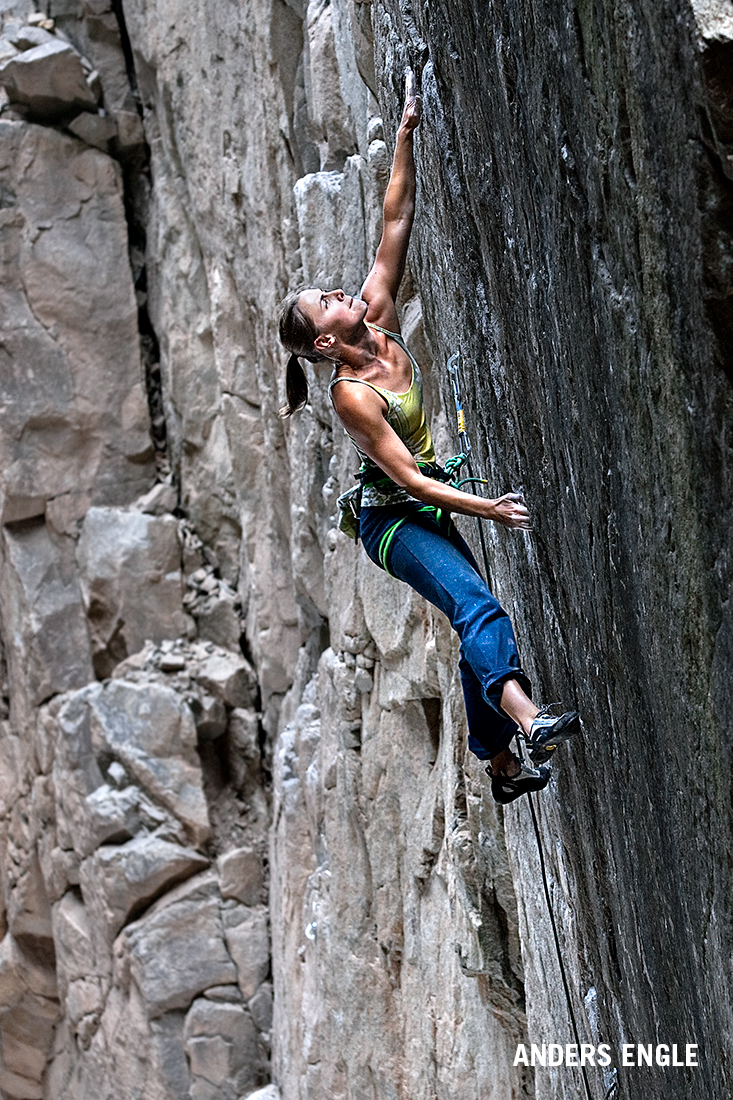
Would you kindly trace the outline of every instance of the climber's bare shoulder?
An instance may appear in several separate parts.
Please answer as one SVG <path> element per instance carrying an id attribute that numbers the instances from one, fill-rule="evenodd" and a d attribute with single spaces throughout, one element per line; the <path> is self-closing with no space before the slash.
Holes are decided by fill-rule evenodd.
<path id="1" fill-rule="evenodd" d="M 361 385 L 352 385 L 350 377 L 343 377 L 339 385 L 333 386 L 331 394 L 334 407 L 347 432 L 361 446 L 361 433 L 366 430 L 368 436 L 380 429 L 382 423 L 386 423 L 385 415 L 387 410 L 387 403 L 379 393 L 367 386 Z"/>
<path id="2" fill-rule="evenodd" d="M 419 472 L 414 458 L 386 419 L 386 402 L 374 391 L 365 386 L 348 384 L 348 378 L 342 384 L 334 387 L 332 392 L 337 413 L 348 433 L 357 446 L 391 478 L 399 485 L 404 485 Z"/>
<path id="3" fill-rule="evenodd" d="M 401 333 L 400 324 L 394 300 L 385 286 L 381 285 L 378 279 L 372 279 L 372 272 L 362 287 L 361 294 L 368 307 L 365 316 L 365 321 L 397 334 Z"/>

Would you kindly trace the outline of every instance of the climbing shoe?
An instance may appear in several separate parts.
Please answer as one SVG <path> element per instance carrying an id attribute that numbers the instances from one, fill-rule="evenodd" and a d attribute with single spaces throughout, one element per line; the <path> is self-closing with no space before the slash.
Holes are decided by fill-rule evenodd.
<path id="1" fill-rule="evenodd" d="M 558 717 L 552 714 L 549 707 L 544 707 L 533 721 L 525 741 L 530 759 L 535 766 L 541 765 L 548 761 L 559 744 L 567 740 L 578 732 L 580 728 L 580 721 L 578 712 L 573 710 L 566 712 Z"/>
<path id="2" fill-rule="evenodd" d="M 525 762 L 521 762 L 519 771 L 515 776 L 509 777 L 502 772 L 497 775 L 493 774 L 490 764 L 486 769 L 487 774 L 491 777 L 491 789 L 494 800 L 500 804 L 508 804 L 524 794 L 544 789 L 548 784 L 551 774 L 551 765 L 544 765 L 538 768 L 531 767 Z"/>

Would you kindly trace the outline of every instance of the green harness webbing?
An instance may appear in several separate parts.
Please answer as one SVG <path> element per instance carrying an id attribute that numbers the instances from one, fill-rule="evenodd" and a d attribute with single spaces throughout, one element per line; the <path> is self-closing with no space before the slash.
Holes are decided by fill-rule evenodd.
<path id="1" fill-rule="evenodd" d="M 394 576 L 388 565 L 391 546 L 397 531 L 407 520 L 416 514 L 429 514 L 444 533 L 449 534 L 452 522 L 450 514 L 440 507 L 423 504 L 419 509 L 397 519 L 386 529 L 380 540 L 378 551 L 379 563 L 390 576 Z M 447 460 L 444 467 L 431 463 L 418 463 L 420 470 L 425 475 L 458 488 L 469 481 L 486 483 L 484 478 L 469 478 L 459 479 L 457 475 L 468 456 L 463 452 Z M 360 470 L 359 476 L 363 487 L 367 485 L 383 490 L 396 484 L 376 466 Z"/>
<path id="2" fill-rule="evenodd" d="M 397 532 L 406 521 L 416 514 L 430 514 L 438 525 L 446 534 L 450 531 L 451 521 L 450 513 L 446 513 L 443 509 L 428 505 L 421 505 L 417 512 L 413 512 L 394 521 L 383 534 L 379 544 L 378 551 L 379 563 L 390 576 L 396 576 L 390 569 L 388 564 L 390 551 L 393 540 Z"/>

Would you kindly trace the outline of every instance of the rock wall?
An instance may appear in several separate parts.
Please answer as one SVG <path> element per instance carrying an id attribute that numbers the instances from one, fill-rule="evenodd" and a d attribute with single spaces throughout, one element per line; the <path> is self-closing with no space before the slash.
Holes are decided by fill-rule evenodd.
<path id="1" fill-rule="evenodd" d="M 421 135 L 421 179 L 431 170 L 431 201 L 418 229 L 416 269 L 430 332 L 443 356 L 460 344 L 469 377 L 481 463 L 497 486 L 523 484 L 537 527 L 525 542 L 494 531 L 490 547 L 497 588 L 511 608 L 538 694 L 576 700 L 585 722 L 585 737 L 569 751 L 548 796 L 538 800 L 555 901 L 583 1032 L 611 1043 L 699 1041 L 702 1066 L 696 1071 L 620 1070 L 619 1095 L 652 1089 L 667 1097 L 725 1093 L 731 1017 L 713 959 L 724 956 L 729 888 L 724 852 L 729 834 L 730 714 L 727 703 L 730 525 L 730 342 L 724 330 L 721 288 L 730 285 L 730 173 L 721 81 L 702 83 L 697 50 L 731 49 L 720 19 L 714 32 L 681 6 L 653 10 L 637 4 L 526 9 L 492 4 L 479 21 L 467 18 L 465 6 L 447 4 L 412 26 L 395 22 L 397 37 L 424 36 L 431 54 L 422 79 L 433 127 Z M 505 816 L 524 952 L 529 1031 L 541 1041 L 556 1041 L 565 999 L 557 985 L 526 804 Z M 578 1077 L 539 1072 L 537 1095 L 577 1095 Z M 379 36 L 381 72 L 399 68 L 390 38 Z"/>
<path id="2" fill-rule="evenodd" d="M 427 400 L 439 454 L 455 450 L 443 362 L 460 347 L 473 447 L 495 493 L 522 484 L 537 524 L 532 534 L 489 531 L 492 580 L 513 618 L 537 695 L 577 702 L 586 723 L 537 806 L 550 889 L 582 1041 L 611 1044 L 613 1065 L 588 1070 L 593 1097 L 725 1095 L 729 1090 L 730 829 L 730 271 L 730 20 L 716 3 L 559 5 L 255 0 L 244 6 L 49 0 L 41 13 L 24 2 L 4 5 L 0 79 L 8 97 L 0 121 L 3 338 L 0 609 L 5 707 L 0 717 L 3 937 L 0 943 L 0 1095 L 15 1098 L 252 1100 L 562 1098 L 580 1094 L 578 1070 L 513 1066 L 518 1042 L 573 1042 L 526 803 L 498 810 L 480 764 L 467 752 L 455 640 L 444 621 L 334 529 L 335 498 L 353 479 L 356 461 L 326 399 L 327 372 L 312 370 L 309 407 L 283 425 L 283 356 L 274 337 L 278 299 L 300 281 L 358 289 L 375 250 L 406 61 L 420 72 L 426 117 L 417 139 L 418 219 L 400 304 L 405 335 L 427 372 Z M 700 1044 L 699 1069 L 623 1068 L 621 1042 Z"/>

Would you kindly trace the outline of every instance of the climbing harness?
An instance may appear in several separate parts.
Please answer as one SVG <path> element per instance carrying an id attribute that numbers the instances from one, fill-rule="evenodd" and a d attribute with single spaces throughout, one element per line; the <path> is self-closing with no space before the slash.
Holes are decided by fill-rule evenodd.
<path id="1" fill-rule="evenodd" d="M 362 466 L 359 472 L 359 481 L 338 498 L 339 517 L 338 528 L 357 542 L 359 541 L 359 522 L 363 489 L 367 486 L 385 490 L 395 487 L 395 483 L 377 466 Z M 459 489 L 469 483 L 486 483 L 485 479 L 470 476 L 463 478 L 458 477 L 462 465 L 467 462 L 468 455 L 462 452 L 446 461 L 443 467 L 435 463 L 417 462 L 419 469 L 425 475 Z M 379 563 L 392 576 L 387 564 L 389 551 L 395 534 L 408 517 L 404 515 L 388 527 L 381 539 L 379 549 Z M 417 512 L 431 514 L 440 528 L 447 534 L 450 529 L 450 514 L 437 506 L 422 505 Z"/>
<path id="2" fill-rule="evenodd" d="M 575 1041 L 579 1050 L 581 1044 L 552 904 L 542 843 L 532 793 L 527 792 L 538 851 L 544 891 L 568 1012 Z M 456 411 L 458 435 L 462 453 L 445 463 L 446 472 L 450 463 L 460 459 L 456 471 L 465 463 L 470 476 L 466 481 L 470 481 L 475 494 L 474 483 L 479 482 L 487 484 L 485 479 L 473 477 L 470 464 L 471 447 L 465 424 L 465 417 L 461 395 L 459 374 L 461 354 L 459 350 L 451 356 L 447 363 Z M 491 588 L 488 555 L 481 518 L 477 517 L 477 521 L 487 584 Z M 593 1100 L 586 1068 L 583 1064 L 581 1070 L 587 1100 Z M 518 733 L 517 740 L 520 764 L 525 764 L 522 746 L 523 737 Z M 603 1100 L 612 1100 L 617 1086 L 614 1080 Z"/>
<path id="3" fill-rule="evenodd" d="M 392 543 L 397 532 L 408 518 L 413 518 L 415 514 L 423 514 L 431 516 L 440 529 L 446 534 L 450 532 L 451 520 L 450 514 L 443 509 L 432 505 L 422 504 L 415 511 L 397 518 L 385 530 L 380 540 L 378 548 L 378 562 L 389 575 L 394 576 L 389 567 L 389 555 Z M 367 484 L 381 490 L 393 486 L 394 482 L 377 467 L 371 467 L 360 470 L 361 486 L 362 490 Z M 434 463 L 419 463 L 418 467 L 425 475 L 444 482 L 450 481 L 450 473 Z"/>
<path id="4" fill-rule="evenodd" d="M 377 466 L 362 466 L 359 472 L 359 482 L 339 497 L 337 501 L 340 514 L 338 526 L 347 535 L 358 543 L 359 539 L 359 522 L 363 490 L 368 486 L 383 490 L 395 488 L 395 483 Z M 437 480 L 458 486 L 464 482 L 452 480 L 452 473 L 459 468 L 454 465 L 449 471 L 448 467 L 458 459 L 463 460 L 464 456 L 460 455 L 447 461 L 445 469 L 434 463 L 416 463 L 422 473 Z M 385 532 L 380 542 L 379 563 L 389 572 L 386 562 L 390 546 L 395 533 L 408 517 L 406 516 L 395 521 Z M 422 513 L 430 513 L 441 528 L 447 532 L 450 526 L 450 515 L 442 509 L 434 506 L 424 505 L 418 511 Z"/>

